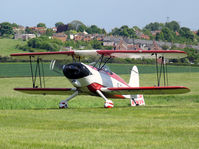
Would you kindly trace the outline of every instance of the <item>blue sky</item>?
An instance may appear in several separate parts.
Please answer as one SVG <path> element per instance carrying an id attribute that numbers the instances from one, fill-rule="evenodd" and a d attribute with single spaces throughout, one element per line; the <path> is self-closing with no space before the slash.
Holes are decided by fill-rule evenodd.
<path id="1" fill-rule="evenodd" d="M 147 24 L 151 22 L 166 22 L 168 16 L 170 21 L 175 20 L 179 22 L 181 26 L 185 26 L 190 28 L 193 30 L 199 30 L 199 13 L 198 9 L 199 5 L 199 0 L 0 0 L 1 4 L 0 13 L 0 22 L 4 22 L 7 21 L 12 23 L 14 22 L 26 26 L 36 26 L 39 22 L 43 22 L 49 27 L 53 27 L 55 23 L 60 21 L 64 23 L 68 23 L 74 20 L 78 20 L 82 21 L 86 25 L 90 25 L 94 24 L 109 31 L 115 27 L 120 27 L 123 25 L 127 25 L 130 27 L 137 26 L 143 28 Z"/>

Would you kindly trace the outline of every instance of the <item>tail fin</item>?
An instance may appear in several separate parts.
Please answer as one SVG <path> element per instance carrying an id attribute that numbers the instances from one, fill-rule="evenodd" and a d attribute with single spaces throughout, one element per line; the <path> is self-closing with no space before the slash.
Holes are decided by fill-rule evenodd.
<path id="1" fill-rule="evenodd" d="M 139 74 L 137 66 L 133 66 L 133 68 L 132 68 L 129 82 L 129 86 L 132 87 L 138 87 L 140 86 L 139 81 Z M 131 95 L 131 106 L 141 105 L 145 105 L 144 96 L 142 95 Z"/>
<path id="2" fill-rule="evenodd" d="M 133 66 L 133 68 L 132 68 L 129 82 L 129 86 L 132 87 L 139 87 L 139 74 L 137 66 Z"/>

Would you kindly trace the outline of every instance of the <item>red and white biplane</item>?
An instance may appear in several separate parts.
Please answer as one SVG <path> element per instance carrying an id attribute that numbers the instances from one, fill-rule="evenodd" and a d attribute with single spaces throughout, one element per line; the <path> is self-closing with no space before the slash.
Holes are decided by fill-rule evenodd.
<path id="1" fill-rule="evenodd" d="M 174 94 L 181 94 L 186 93 L 190 91 L 187 87 L 181 86 L 168 86 L 167 79 L 165 63 L 165 59 L 174 59 L 186 57 L 186 53 L 182 51 L 176 50 L 143 50 L 132 50 L 128 51 L 118 50 L 76 50 L 72 51 L 52 52 L 26 53 L 11 54 L 11 56 L 17 59 L 22 60 L 26 60 L 30 61 L 30 64 L 32 76 L 33 88 L 15 88 L 14 90 L 30 94 L 58 95 L 72 95 L 66 99 L 60 102 L 59 108 L 68 108 L 68 101 L 78 95 L 91 95 L 98 96 L 102 97 L 105 101 L 104 108 L 112 108 L 114 105 L 112 101 L 106 98 L 124 98 L 131 99 L 132 106 L 139 105 L 145 105 L 143 95 L 151 95 Z M 119 58 L 150 59 L 156 59 L 156 67 L 158 70 L 158 59 L 161 59 L 161 66 L 157 72 L 157 79 L 158 81 L 157 86 L 145 87 L 139 87 L 139 75 L 137 67 L 135 66 L 132 67 L 129 84 L 127 83 L 121 78 L 117 75 L 109 70 L 105 65 L 110 59 L 115 57 Z M 42 87 L 42 74 L 43 70 L 39 70 L 42 68 L 41 63 L 46 60 L 52 60 L 51 65 L 51 70 L 58 66 L 60 70 L 61 69 L 64 75 L 72 84 L 75 88 L 46 88 L 44 83 Z M 80 57 L 86 57 L 91 56 L 99 57 L 94 65 L 90 65 L 80 62 Z M 60 65 L 59 61 L 65 60 L 69 56 L 73 56 L 73 62 L 69 64 L 64 64 Z M 161 72 L 164 72 L 164 85 L 160 87 Z M 36 86 L 36 76 L 39 72 L 40 87 Z M 32 63 L 34 60 L 36 63 L 36 68 L 34 73 Z"/>

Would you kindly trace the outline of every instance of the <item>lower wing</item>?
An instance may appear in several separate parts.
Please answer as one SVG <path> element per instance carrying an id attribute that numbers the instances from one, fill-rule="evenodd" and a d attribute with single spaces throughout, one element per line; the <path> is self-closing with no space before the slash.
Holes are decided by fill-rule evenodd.
<path id="1" fill-rule="evenodd" d="M 36 94 L 51 95 L 70 95 L 74 93 L 75 90 L 76 92 L 76 88 L 14 88 L 15 91 L 17 91 L 29 94 Z"/>
<path id="2" fill-rule="evenodd" d="M 105 88 L 101 88 L 101 91 L 107 94 L 112 95 L 134 95 L 138 94 L 149 95 L 154 95 L 171 94 L 181 94 L 190 92 L 190 89 L 186 87 L 182 86 L 166 86 L 164 87 L 119 87 Z"/>

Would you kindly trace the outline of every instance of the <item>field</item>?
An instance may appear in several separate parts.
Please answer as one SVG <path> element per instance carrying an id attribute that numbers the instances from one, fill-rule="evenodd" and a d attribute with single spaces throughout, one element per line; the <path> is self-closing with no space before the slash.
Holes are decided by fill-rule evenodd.
<path id="1" fill-rule="evenodd" d="M 0 63 L 0 77 L 19 77 L 26 76 L 24 77 L 31 76 L 30 69 L 30 64 L 28 63 Z M 168 72 L 177 73 L 182 73 L 186 72 L 191 73 L 199 72 L 199 67 L 187 66 L 176 66 L 168 65 Z M 130 74 L 131 68 L 132 68 L 132 64 L 124 64 L 126 65 L 120 64 L 108 64 L 108 65 L 113 72 L 117 72 L 117 74 Z M 138 67 L 140 74 L 151 73 L 156 73 L 156 69 L 155 65 L 143 65 L 139 64 Z M 61 76 L 61 75 L 57 73 L 50 70 L 49 67 L 49 63 L 45 63 L 43 64 L 45 72 L 45 76 Z M 35 65 L 34 68 L 35 70 Z"/>
<path id="2" fill-rule="evenodd" d="M 170 80 L 169 85 L 181 85 L 189 87 L 193 92 L 183 95 L 153 96 L 145 96 L 146 107 L 129 107 L 129 100 L 113 100 L 116 106 L 112 109 L 103 109 L 104 102 L 101 98 L 88 96 L 78 96 L 69 103 L 69 109 L 60 110 L 57 108 L 59 101 L 67 98 L 63 96 L 42 96 L 28 95 L 12 91 L 14 87 L 31 87 L 31 77 L 22 77 L 0 78 L 0 148 L 54 148 L 84 149 L 119 148 L 158 148 L 156 149 L 165 148 L 199 148 L 199 88 L 198 84 L 199 76 L 199 72 L 189 67 L 186 73 L 185 68 L 183 73 L 179 71 L 174 73 L 169 73 Z M 56 87 L 69 87 L 72 85 L 63 77 L 46 77 L 47 86 Z M 140 76 L 142 86 L 150 86 L 155 84 L 156 75 L 152 73 L 147 73 Z M 129 75 L 123 74 L 122 76 L 128 83 Z"/>
<path id="3" fill-rule="evenodd" d="M 0 39 L 0 56 L 8 56 L 12 53 L 21 53 L 25 51 L 19 50 L 16 48 L 17 43 L 18 44 L 23 44 L 24 42 L 19 40 L 7 39 Z"/>

